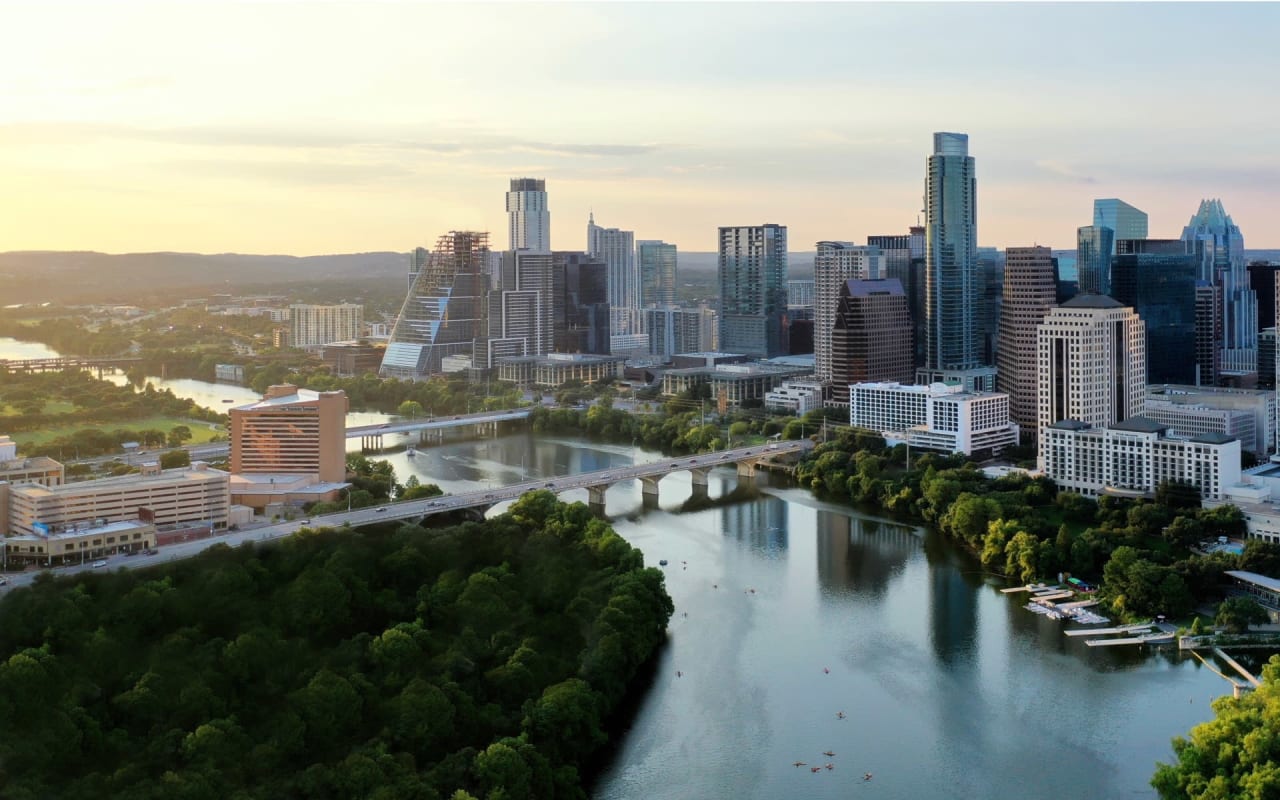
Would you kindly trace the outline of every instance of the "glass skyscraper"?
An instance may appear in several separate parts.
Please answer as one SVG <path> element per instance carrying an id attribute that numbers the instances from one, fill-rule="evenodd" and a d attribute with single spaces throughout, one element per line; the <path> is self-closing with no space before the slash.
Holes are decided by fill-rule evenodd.
<path id="1" fill-rule="evenodd" d="M 1115 235 L 1115 239 L 1146 239 L 1148 235 L 1148 214 L 1114 197 L 1109 199 L 1098 199 L 1094 201 L 1093 225 L 1110 228 Z"/>
<path id="2" fill-rule="evenodd" d="M 982 365 L 983 349 L 977 316 L 982 301 L 976 266 L 976 186 L 974 158 L 968 155 L 968 138 L 966 134 L 940 132 L 934 134 L 932 155 L 928 157 L 925 189 L 926 235 L 926 283 L 925 302 L 926 368 L 934 370 L 971 370 Z"/>
<path id="3" fill-rule="evenodd" d="M 1077 243 L 1078 279 L 1080 292 L 1110 295 L 1112 291 L 1111 271 L 1111 259 L 1116 253 L 1115 243 L 1119 240 L 1145 240 L 1148 235 L 1148 217 L 1146 213 L 1116 198 L 1104 199 L 1095 199 L 1093 209 L 1093 225 L 1078 228 Z"/>
<path id="4" fill-rule="evenodd" d="M 1245 264 L 1243 238 L 1239 229 L 1226 213 L 1220 200 L 1202 200 L 1198 210 L 1184 229 L 1182 240 L 1203 243 L 1198 277 L 1220 288 L 1221 294 L 1222 341 L 1220 347 L 1222 375 L 1250 384 L 1256 377 L 1258 320 L 1256 295 L 1250 286 Z"/>
<path id="5" fill-rule="evenodd" d="M 761 358 L 772 358 L 788 354 L 787 286 L 788 282 L 787 227 L 775 224 L 766 224 L 761 226 L 719 227 L 718 248 L 718 280 L 721 302 L 719 346 L 723 351 Z"/>
<path id="6" fill-rule="evenodd" d="M 1132 307 L 1146 324 L 1147 383 L 1197 384 L 1196 343 L 1196 259 L 1194 249 L 1182 240 L 1122 240 L 1116 242 L 1116 254 L 1112 260 L 1112 296 L 1121 303 Z"/>
<path id="7" fill-rule="evenodd" d="M 658 240 L 641 240 L 636 243 L 636 257 L 639 273 L 639 307 L 646 307 L 654 305 L 664 306 L 676 303 L 676 294 L 677 246 Z"/>

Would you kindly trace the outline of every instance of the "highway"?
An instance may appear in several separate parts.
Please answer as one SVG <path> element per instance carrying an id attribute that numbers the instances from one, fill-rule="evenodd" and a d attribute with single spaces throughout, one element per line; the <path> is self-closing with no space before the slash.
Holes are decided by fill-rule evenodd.
<path id="1" fill-rule="evenodd" d="M 486 507 L 517 498 L 529 490 L 546 489 L 556 492 L 618 483 L 623 481 L 696 468 L 708 468 L 731 465 L 742 460 L 801 452 L 814 446 L 810 440 L 802 439 L 661 460 L 627 467 L 609 469 L 575 475 L 525 481 L 504 486 L 405 502 L 392 503 L 305 518 L 162 547 L 157 555 L 111 556 L 104 567 L 96 568 L 90 563 L 53 569 L 55 575 L 63 576 L 98 569 L 133 569 L 188 558 L 218 544 L 237 546 L 246 542 L 267 542 L 291 535 L 303 528 L 340 527 L 348 523 L 353 527 L 387 521 L 413 519 L 473 507 Z M 0 587 L 0 594 L 19 586 L 29 585 L 42 570 L 9 575 L 7 584 Z"/>

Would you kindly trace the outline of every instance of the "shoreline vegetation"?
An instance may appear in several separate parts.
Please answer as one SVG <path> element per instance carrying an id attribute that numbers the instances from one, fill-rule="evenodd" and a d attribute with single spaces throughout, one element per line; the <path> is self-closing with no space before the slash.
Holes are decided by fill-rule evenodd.
<path id="1" fill-rule="evenodd" d="M 43 580 L 4 599 L 0 642 L 0 795 L 17 800 L 66 797 L 149 798 L 284 797 L 449 798 L 585 798 L 582 768 L 606 740 L 605 728 L 634 676 L 663 640 L 673 607 L 660 570 L 644 567 L 641 554 L 581 504 L 566 505 L 542 490 L 526 495 L 498 518 L 431 531 L 409 525 L 374 530 L 306 532 L 269 547 L 215 548 L 197 559 L 143 570 Z"/>

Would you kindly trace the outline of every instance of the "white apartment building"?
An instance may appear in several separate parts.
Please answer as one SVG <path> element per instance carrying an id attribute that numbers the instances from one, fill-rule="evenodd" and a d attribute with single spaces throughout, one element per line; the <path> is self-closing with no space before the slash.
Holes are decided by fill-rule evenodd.
<path id="1" fill-rule="evenodd" d="M 505 196 L 509 227 L 509 250 L 525 249 L 538 252 L 550 252 L 550 217 L 545 179 L 513 178 L 510 182 L 510 189 Z"/>
<path id="2" fill-rule="evenodd" d="M 1019 427 L 1009 419 L 1009 396 L 1002 393 L 968 392 L 962 384 L 907 385 L 896 383 L 861 383 L 850 386 L 850 425 L 880 432 L 890 444 L 904 443 L 924 449 L 971 454 L 978 452 L 996 453 L 1019 442 Z"/>
<path id="3" fill-rule="evenodd" d="M 1104 427 L 1096 427 L 1072 420 L 1061 420 L 1041 429 L 1040 456 L 1043 472 L 1057 483 L 1060 489 L 1094 497 L 1105 494 L 1122 497 L 1152 497 L 1160 483 L 1171 481 L 1187 483 L 1197 487 L 1205 500 L 1220 500 L 1227 489 L 1241 482 L 1240 441 L 1219 434 L 1209 433 L 1186 438 L 1175 436 L 1169 426 L 1138 416 Z"/>
<path id="4" fill-rule="evenodd" d="M 1146 394 L 1146 373 L 1145 326 L 1134 310 L 1105 295 L 1078 295 L 1050 311 L 1038 330 L 1038 425 L 1042 429 L 1062 420 L 1075 420 L 1096 428 L 1142 415 Z"/>
<path id="5" fill-rule="evenodd" d="M 851 280 L 870 280 L 882 278 L 886 273 L 886 257 L 878 247 L 862 245 L 841 241 L 822 241 L 817 243 L 814 264 L 814 348 L 816 377 L 821 381 L 830 381 L 832 377 L 832 333 L 835 323 L 841 288 Z"/>
<path id="6" fill-rule="evenodd" d="M 799 380 L 800 381 L 786 381 L 780 386 L 766 393 L 764 399 L 764 405 L 766 410 L 788 412 L 800 415 L 823 406 L 823 386 L 820 382 Z"/>
<path id="7" fill-rule="evenodd" d="M 363 331 L 363 307 L 357 304 L 323 305 L 291 304 L 290 309 L 290 333 L 289 346 L 297 348 L 318 347 L 328 343 L 358 339 Z"/>

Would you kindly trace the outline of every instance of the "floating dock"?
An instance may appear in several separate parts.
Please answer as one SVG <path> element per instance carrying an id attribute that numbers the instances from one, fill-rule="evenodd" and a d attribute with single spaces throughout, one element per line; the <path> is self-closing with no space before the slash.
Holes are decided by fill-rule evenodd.
<path id="1" fill-rule="evenodd" d="M 1011 587 L 999 590 L 1006 594 L 1022 592 L 1026 591 L 1031 592 L 1041 592 L 1060 589 L 1062 587 L 1056 586 L 1049 586 L 1042 584 L 1032 585 L 1028 584 L 1023 586 Z"/>
<path id="2" fill-rule="evenodd" d="M 1130 633 L 1142 631 L 1148 631 L 1155 626 L 1152 622 L 1143 624 L 1135 624 L 1106 628 L 1097 628 L 1070 630 L 1063 632 L 1068 636 L 1103 635 Z"/>

